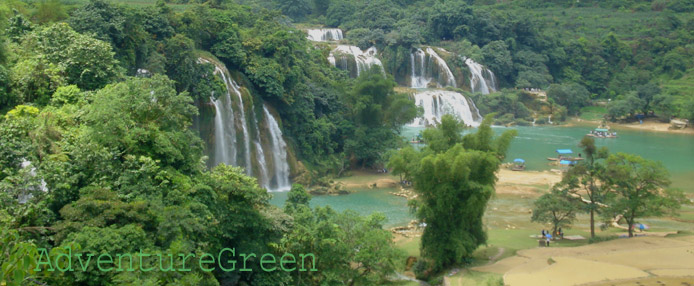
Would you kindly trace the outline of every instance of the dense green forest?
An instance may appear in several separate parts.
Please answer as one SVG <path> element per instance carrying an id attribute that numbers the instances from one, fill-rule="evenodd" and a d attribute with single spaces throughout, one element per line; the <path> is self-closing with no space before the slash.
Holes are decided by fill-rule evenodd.
<path id="1" fill-rule="evenodd" d="M 465 261 L 477 247 L 487 242 L 481 217 L 494 190 L 497 171 L 514 133 L 492 136 L 491 123 L 529 125 L 535 111 L 543 109 L 559 122 L 603 102 L 608 120 L 629 120 L 641 113 L 667 121 L 672 117 L 694 119 L 694 0 L 653 1 L 619 0 L 604 1 L 388 0 L 360 1 L 334 0 L 172 0 L 168 1 L 46 0 L 7 0 L 0 3 L 0 266 L 0 280 L 14 286 L 37 282 L 59 285 L 141 284 L 146 285 L 373 285 L 383 283 L 404 261 L 404 254 L 394 247 L 381 215 L 362 216 L 355 212 L 338 212 L 328 207 L 308 208 L 310 197 L 302 185 L 293 185 L 284 210 L 269 204 L 270 195 L 247 170 L 222 164 L 209 169 L 208 139 L 193 126 L 213 101 L 229 90 L 213 64 L 199 59 L 219 60 L 248 93 L 250 104 L 275 110 L 290 154 L 293 181 L 307 186 L 326 182 L 326 176 L 339 176 L 352 169 L 390 166 L 410 179 L 420 185 L 421 205 L 416 205 L 417 217 L 466 237 L 460 241 L 434 231 L 425 234 L 424 260 L 417 264 L 417 274 L 425 278 Z M 414 47 L 437 46 L 482 63 L 497 76 L 499 90 L 488 95 L 462 91 L 475 101 L 482 115 L 488 115 L 476 133 L 461 137 L 462 124 L 452 119 L 422 133 L 428 145 L 422 150 L 402 149 L 401 128 L 422 113 L 409 94 L 401 92 L 393 75 L 402 71 Z M 257 257 L 250 272 L 205 271 L 198 267 L 189 272 L 55 272 L 35 271 L 39 247 L 58 255 L 67 246 L 94 253 L 205 253 L 231 246 L 245 253 L 313 253 L 319 258 L 320 272 L 261 272 Z M 355 77 L 329 64 L 330 47 L 306 40 L 305 27 L 338 27 L 345 31 L 345 42 L 363 48 L 378 47 L 386 73 L 375 67 Z M 445 189 L 451 197 L 465 195 L 464 205 L 446 205 L 446 197 L 432 196 Z M 441 213 L 463 209 L 472 223 L 451 219 Z M 523 89 L 540 89 L 547 92 L 547 103 L 534 100 Z M 467 180 L 445 182 L 464 168 Z M 450 169 L 451 174 L 427 172 L 435 168 Z"/>

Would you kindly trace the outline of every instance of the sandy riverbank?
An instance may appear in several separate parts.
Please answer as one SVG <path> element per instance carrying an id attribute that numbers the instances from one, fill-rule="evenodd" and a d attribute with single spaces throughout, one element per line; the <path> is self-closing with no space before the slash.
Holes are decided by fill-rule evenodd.
<path id="1" fill-rule="evenodd" d="M 561 181 L 561 174 L 549 171 L 544 171 L 540 172 L 536 171 L 513 171 L 502 168 L 497 174 L 499 180 L 496 186 L 496 194 L 505 194 L 534 196 L 539 195 L 538 190 L 547 190 L 553 185 Z"/>
<path id="2" fill-rule="evenodd" d="M 497 183 L 496 190 L 497 194 L 530 195 L 538 195 L 537 189 L 545 190 L 561 180 L 561 174 L 549 171 L 512 171 L 502 167 L 497 174 L 499 179 Z M 390 188 L 399 188 L 398 177 L 387 174 L 383 174 L 364 172 L 355 172 L 352 176 L 335 180 L 348 189 Z"/>
<path id="3" fill-rule="evenodd" d="M 591 283 L 604 283 L 608 281 L 633 282 L 639 281 L 647 277 L 687 277 L 694 278 L 694 236 L 669 238 L 657 237 L 643 237 L 627 239 L 619 239 L 607 242 L 576 247 L 563 247 L 535 248 L 518 251 L 516 256 L 510 257 L 489 265 L 472 268 L 477 271 L 499 273 L 504 275 L 504 285 L 575 285 Z"/>
<path id="4" fill-rule="evenodd" d="M 612 128 L 619 130 L 620 129 L 629 129 L 646 131 L 653 132 L 662 132 L 678 134 L 689 134 L 694 135 L 694 128 L 690 127 L 683 129 L 670 129 L 671 125 L 668 123 L 663 123 L 658 121 L 654 119 L 645 119 L 641 125 L 639 122 L 627 123 L 620 123 L 608 122 L 608 125 Z M 579 118 L 575 118 L 566 123 L 570 126 L 573 125 L 593 125 L 598 126 L 602 122 L 596 121 L 583 120 Z"/>

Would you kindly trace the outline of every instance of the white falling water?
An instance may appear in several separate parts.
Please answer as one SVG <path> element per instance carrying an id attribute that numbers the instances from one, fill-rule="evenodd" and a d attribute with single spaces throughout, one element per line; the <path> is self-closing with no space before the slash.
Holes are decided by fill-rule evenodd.
<path id="1" fill-rule="evenodd" d="M 426 88 L 431 80 L 432 79 L 425 76 L 426 64 L 426 55 L 424 51 L 418 48 L 415 52 L 410 54 L 411 66 L 411 88 Z"/>
<path id="2" fill-rule="evenodd" d="M 23 204 L 27 203 L 34 196 L 32 195 L 37 192 L 35 191 L 48 192 L 47 184 L 44 179 L 40 179 L 40 183 L 38 185 L 30 183 L 28 176 L 29 177 L 33 178 L 37 176 L 36 169 L 32 164 L 32 162 L 22 158 L 20 165 L 22 169 L 29 169 L 25 176 L 26 183 L 24 188 L 21 188 L 21 191 L 17 198 L 19 204 Z"/>
<path id="3" fill-rule="evenodd" d="M 282 136 L 282 133 L 277 122 L 264 105 L 263 109 L 268 130 L 270 132 L 269 136 L 272 147 L 272 154 L 274 165 L 274 174 L 270 182 L 269 186 L 272 186 L 272 191 L 285 191 L 290 189 L 291 185 L 289 181 L 290 169 L 287 160 L 287 146 Z"/>
<path id="4" fill-rule="evenodd" d="M 449 114 L 464 122 L 467 125 L 475 127 L 479 126 L 481 121 L 481 117 L 476 107 L 470 103 L 464 95 L 456 92 L 441 90 L 428 90 L 419 92 L 414 95 L 416 105 L 423 107 L 424 114 L 413 121 L 409 126 L 423 126 L 436 125 L 440 122 L 443 115 Z"/>
<path id="5" fill-rule="evenodd" d="M 227 92 L 226 96 L 228 96 L 230 101 L 232 91 L 238 101 L 238 105 L 239 115 L 235 117 L 233 115 L 233 110 L 230 103 L 228 104 L 229 112 L 235 121 L 238 120 L 236 123 L 241 127 L 243 138 L 244 160 L 246 173 L 251 176 L 252 170 L 252 164 L 250 152 L 250 137 L 248 133 L 248 126 L 246 121 L 245 108 L 242 95 L 240 91 L 240 88 L 237 84 L 229 75 L 225 67 L 220 67 L 215 65 L 215 73 L 222 77 L 222 78 L 225 83 Z M 214 121 L 217 121 L 216 117 Z M 235 132 L 234 130 L 229 132 Z"/>
<path id="6" fill-rule="evenodd" d="M 449 86 L 456 87 L 455 77 L 446 63 L 431 47 L 427 47 L 426 50 L 418 49 L 413 53 L 410 54 L 411 74 L 411 82 L 410 87 L 415 88 L 427 88 L 432 81 L 436 81 L 437 87 L 442 87 Z"/>
<path id="7" fill-rule="evenodd" d="M 224 66 L 215 62 L 215 72 L 224 82 L 226 86 L 226 94 L 217 98 L 211 97 L 210 99 L 215 108 L 214 125 L 214 151 L 213 160 L 214 166 L 221 163 L 237 166 L 244 166 L 247 174 L 257 177 L 260 185 L 271 191 L 285 191 L 291 187 L 289 177 L 290 171 L 287 159 L 287 147 L 276 119 L 268 112 L 267 108 L 263 106 L 266 125 L 257 124 L 254 107 L 249 107 L 252 122 L 246 122 L 246 108 L 244 104 L 240 86 L 232 79 Z M 269 142 L 268 146 L 264 146 L 261 139 L 261 135 L 266 135 Z M 203 59 L 198 60 L 202 63 L 210 63 L 210 61 Z M 255 131 L 253 136 L 249 135 L 249 128 Z M 268 170 L 269 165 L 275 166 L 273 170 Z M 255 156 L 256 161 L 252 161 L 252 152 Z M 237 140 L 237 134 L 244 137 Z M 238 154 L 240 149 L 244 150 L 242 154 Z M 254 171 L 253 165 L 257 167 Z M 239 112 L 234 112 L 235 108 Z"/>
<path id="8" fill-rule="evenodd" d="M 380 67 L 383 73 L 383 67 L 382 62 L 377 58 L 378 52 L 376 47 L 372 47 L 364 51 L 362 51 L 359 47 L 346 45 L 339 45 L 334 49 L 332 50 L 328 58 L 329 62 L 334 66 L 337 66 L 336 58 L 339 57 L 342 65 L 338 68 L 347 69 L 349 68 L 348 56 L 353 56 L 356 69 L 356 76 L 359 76 L 361 72 L 369 69 L 375 65 Z"/>
<path id="9" fill-rule="evenodd" d="M 234 118 L 231 106 L 231 99 L 228 92 L 215 100 L 214 96 L 209 97 L 215 108 L 215 113 L 214 122 L 215 126 L 214 130 L 215 142 L 215 149 L 213 158 L 214 166 L 223 163 L 229 165 L 236 165 L 236 148 L 228 148 L 228 146 L 236 146 L 236 133 L 233 127 Z M 231 123 L 231 127 L 227 126 L 227 123 Z"/>
<path id="10" fill-rule="evenodd" d="M 488 94 L 491 92 L 496 91 L 496 86 L 495 77 L 493 73 L 489 70 L 480 64 L 469 58 L 465 58 L 465 62 L 469 69 L 471 74 L 470 80 L 471 92 L 478 92 L 484 94 Z"/>
<path id="11" fill-rule="evenodd" d="M 260 173 L 259 175 L 260 185 L 268 187 L 270 186 L 270 174 L 268 173 L 267 166 L 267 162 L 262 145 L 259 140 L 260 140 L 258 137 L 258 140 L 254 142 L 255 144 L 256 151 L 257 157 Z"/>
<path id="12" fill-rule="evenodd" d="M 343 39 L 343 33 L 341 29 L 330 28 L 332 29 L 307 29 L 308 37 L 307 35 L 308 40 L 313 41 L 319 42 L 334 41 L 339 41 Z"/>

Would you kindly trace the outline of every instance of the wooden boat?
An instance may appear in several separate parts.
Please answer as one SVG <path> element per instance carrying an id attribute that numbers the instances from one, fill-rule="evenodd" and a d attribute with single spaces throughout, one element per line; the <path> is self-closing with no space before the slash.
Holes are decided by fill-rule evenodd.
<path id="1" fill-rule="evenodd" d="M 611 132 L 610 129 L 606 128 L 595 128 L 597 129 L 591 131 L 587 136 L 598 138 L 616 138 L 618 137 L 616 132 Z"/>
<path id="2" fill-rule="evenodd" d="M 573 153 L 572 150 L 568 149 L 557 149 L 555 152 L 559 154 L 557 157 L 548 157 L 547 160 L 555 162 L 564 161 L 577 161 L 584 160 L 584 158 L 580 157 L 574 157 L 568 156 Z"/>
<path id="3" fill-rule="evenodd" d="M 514 160 L 514 164 L 511 168 L 512 171 L 520 171 L 525 170 L 525 160 L 518 158 Z"/>

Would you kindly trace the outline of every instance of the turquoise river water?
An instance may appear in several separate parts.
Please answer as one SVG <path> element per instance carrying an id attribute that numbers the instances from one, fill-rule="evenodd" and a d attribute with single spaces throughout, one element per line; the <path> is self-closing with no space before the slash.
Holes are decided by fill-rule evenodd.
<path id="1" fill-rule="evenodd" d="M 605 146 L 609 148 L 611 152 L 623 152 L 637 154 L 648 159 L 660 161 L 670 171 L 673 187 L 681 188 L 688 193 L 694 193 L 694 136 L 683 134 L 661 133 L 636 130 L 617 130 L 619 138 L 596 138 L 596 144 L 600 147 Z M 513 140 L 505 161 L 510 162 L 517 157 L 526 160 L 527 170 L 534 171 L 548 170 L 555 167 L 549 166 L 547 157 L 556 157 L 555 149 L 572 149 L 576 156 L 580 151 L 578 144 L 581 138 L 595 126 L 573 126 L 569 127 L 555 126 L 539 126 L 535 127 L 512 127 L 518 131 L 518 136 Z M 329 205 L 340 212 L 349 209 L 354 210 L 363 215 L 378 211 L 384 213 L 388 220 L 386 226 L 403 225 L 413 219 L 406 204 L 406 199 L 388 194 L 388 188 L 378 190 L 356 190 L 353 194 L 338 196 L 317 196 L 312 199 L 312 206 L 322 206 Z M 417 135 L 423 128 L 404 127 L 403 136 L 408 139 Z M 272 203 L 279 206 L 283 205 L 286 198 L 286 193 L 273 193 Z M 500 133 L 511 128 L 499 127 L 494 127 L 495 133 Z M 474 128 L 465 132 L 474 132 Z"/>

